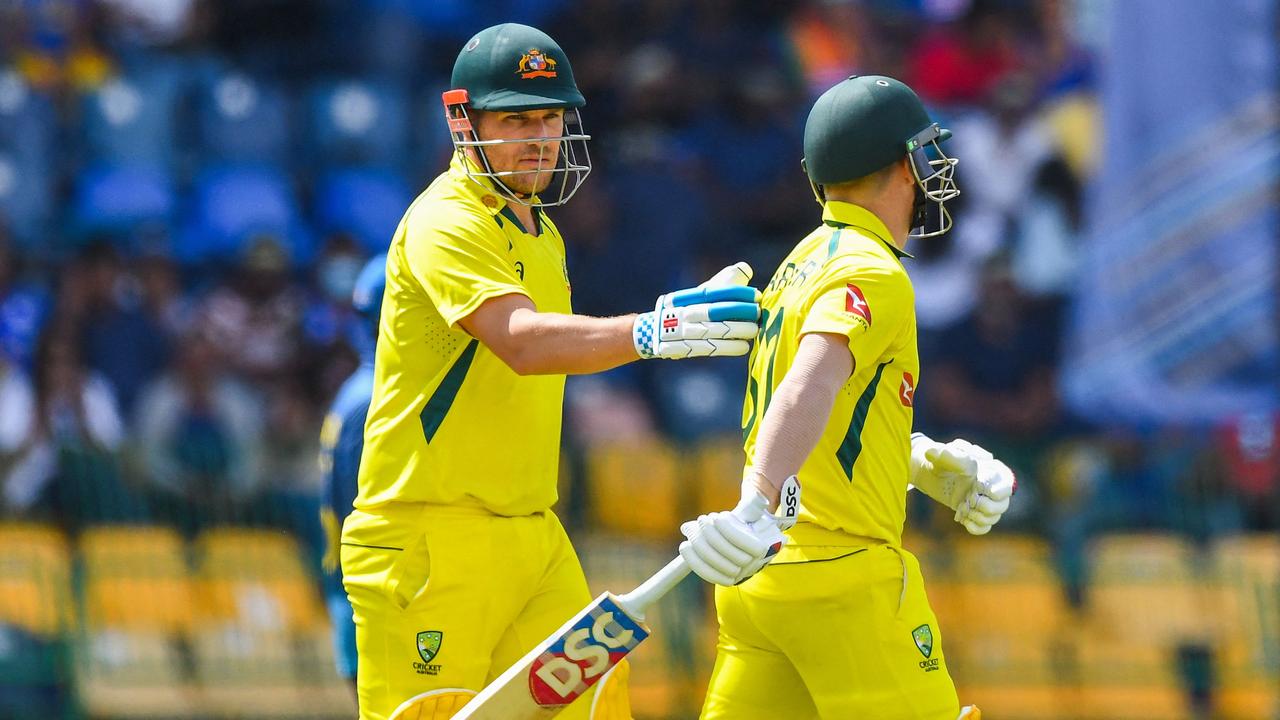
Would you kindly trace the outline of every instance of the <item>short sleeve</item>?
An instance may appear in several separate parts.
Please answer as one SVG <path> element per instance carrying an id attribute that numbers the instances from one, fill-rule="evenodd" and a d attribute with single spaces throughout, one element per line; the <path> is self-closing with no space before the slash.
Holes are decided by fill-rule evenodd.
<path id="1" fill-rule="evenodd" d="M 904 273 L 896 273 L 873 267 L 836 273 L 817 288 L 805 310 L 805 319 L 799 334 L 820 332 L 846 336 L 857 369 L 878 363 L 893 344 L 911 315 L 913 299 L 909 283 Z"/>
<path id="2" fill-rule="evenodd" d="M 477 217 L 444 224 L 433 224 L 429 205 L 415 210 L 409 220 L 404 246 L 408 270 L 424 289 L 428 297 L 450 327 L 469 315 L 486 300 L 506 294 L 528 294 L 518 277 L 513 266 L 504 255 L 506 241 L 495 224 L 492 230 L 483 224 L 493 219 Z"/>

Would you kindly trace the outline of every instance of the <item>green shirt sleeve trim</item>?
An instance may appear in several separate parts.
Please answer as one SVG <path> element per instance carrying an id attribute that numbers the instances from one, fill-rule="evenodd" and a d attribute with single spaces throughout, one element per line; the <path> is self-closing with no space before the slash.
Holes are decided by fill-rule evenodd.
<path id="1" fill-rule="evenodd" d="M 885 368 L 892 360 L 879 364 L 872 379 L 861 395 L 854 409 L 850 425 L 845 438 L 837 452 L 837 458 L 850 482 L 853 478 L 853 469 L 862 449 L 861 435 L 868 415 L 871 404 L 874 399 Z"/>
<path id="2" fill-rule="evenodd" d="M 421 423 L 426 441 L 430 443 L 439 429 L 456 398 L 473 362 L 478 345 L 478 340 L 472 339 L 447 372 L 439 385 L 428 400 L 420 414 Z"/>

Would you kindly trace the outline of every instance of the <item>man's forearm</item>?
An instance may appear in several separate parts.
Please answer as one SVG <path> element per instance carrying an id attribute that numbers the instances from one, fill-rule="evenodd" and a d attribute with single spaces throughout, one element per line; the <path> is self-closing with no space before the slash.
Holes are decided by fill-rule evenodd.
<path id="1" fill-rule="evenodd" d="M 522 375 L 561 374 L 586 374 L 604 371 L 639 359 L 632 338 L 634 315 L 606 318 L 554 313 L 540 313 L 530 309 L 522 309 L 512 313 L 509 324 L 509 331 L 514 349 L 507 361 L 515 371 Z"/>
<path id="2" fill-rule="evenodd" d="M 770 500 L 770 508 L 776 508 L 782 481 L 798 472 L 821 438 L 839 390 L 847 380 L 853 368 L 852 357 L 843 338 L 822 334 L 804 335 L 795 362 L 775 392 L 759 430 L 751 475 L 757 489 Z"/>

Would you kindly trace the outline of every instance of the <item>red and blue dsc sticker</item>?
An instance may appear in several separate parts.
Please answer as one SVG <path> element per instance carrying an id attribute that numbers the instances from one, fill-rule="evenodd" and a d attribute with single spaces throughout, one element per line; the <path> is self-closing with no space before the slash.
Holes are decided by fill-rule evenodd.
<path id="1" fill-rule="evenodd" d="M 530 694 L 540 707 L 555 708 L 570 704 L 599 680 L 601 676 L 620 661 L 649 634 L 648 630 L 625 613 L 610 596 L 600 599 L 539 656 L 530 667 L 528 678 Z"/>

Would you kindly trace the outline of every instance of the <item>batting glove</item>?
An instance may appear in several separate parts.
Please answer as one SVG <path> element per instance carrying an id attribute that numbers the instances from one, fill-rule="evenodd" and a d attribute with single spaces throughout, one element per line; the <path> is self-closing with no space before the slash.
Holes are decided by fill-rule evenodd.
<path id="1" fill-rule="evenodd" d="M 799 484 L 793 476 L 784 484 L 779 511 L 776 515 L 767 512 L 768 500 L 751 485 L 744 483 L 742 500 L 734 510 L 708 514 L 683 524 L 680 531 L 688 539 L 680 544 L 679 551 L 694 573 L 707 582 L 729 586 L 741 583 L 763 568 L 780 550 L 787 540 L 782 532 L 794 525 L 799 505 Z"/>
<path id="2" fill-rule="evenodd" d="M 910 463 L 911 485 L 955 511 L 955 521 L 963 525 L 971 535 L 985 535 L 999 520 L 1008 508 L 1017 485 L 1013 472 L 986 450 L 965 440 L 957 439 L 945 444 L 938 443 L 917 432 L 911 439 L 912 449 Z"/>
<path id="3" fill-rule="evenodd" d="M 750 340 L 757 335 L 759 327 L 759 292 L 746 284 L 750 279 L 752 272 L 748 264 L 740 262 L 721 271 L 700 286 L 658 296 L 654 311 L 639 314 L 633 323 L 633 342 L 640 358 L 680 359 L 693 357 L 745 355 L 750 350 Z"/>

